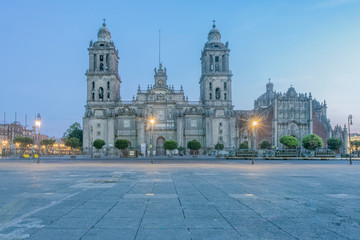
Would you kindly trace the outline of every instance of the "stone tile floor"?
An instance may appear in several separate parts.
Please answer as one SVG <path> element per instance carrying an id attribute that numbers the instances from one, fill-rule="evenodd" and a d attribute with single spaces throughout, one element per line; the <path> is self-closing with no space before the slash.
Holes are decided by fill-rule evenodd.
<path id="1" fill-rule="evenodd" d="M 1 159 L 0 164 L 0 239 L 29 239 L 34 240 L 53 239 L 158 239 L 335 239 L 360 239 L 360 162 L 355 161 L 351 167 L 346 161 L 256 161 L 255 165 L 251 165 L 249 161 L 241 160 L 235 161 L 211 159 L 183 160 L 159 160 L 153 165 L 144 159 L 130 160 L 45 160 L 38 164 L 31 161 L 9 160 Z"/>

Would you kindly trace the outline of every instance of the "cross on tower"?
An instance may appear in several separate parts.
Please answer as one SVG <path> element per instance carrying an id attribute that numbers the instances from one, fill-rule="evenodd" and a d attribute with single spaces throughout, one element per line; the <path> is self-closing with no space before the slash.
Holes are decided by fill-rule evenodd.
<path id="1" fill-rule="evenodd" d="M 106 22 L 105 24 L 106 19 L 104 17 L 103 22 L 104 20 L 103 24 L 104 28 L 106 26 Z"/>

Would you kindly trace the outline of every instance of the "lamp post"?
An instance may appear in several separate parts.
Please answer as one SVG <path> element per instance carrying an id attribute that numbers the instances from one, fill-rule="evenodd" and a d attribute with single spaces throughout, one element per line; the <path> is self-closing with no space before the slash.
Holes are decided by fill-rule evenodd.
<path id="1" fill-rule="evenodd" d="M 257 121 L 253 121 L 252 126 L 253 130 L 252 128 L 253 132 L 252 131 L 253 139 L 253 143 L 252 156 L 252 160 L 251 164 L 254 164 L 254 159 L 255 143 L 255 128 L 258 123 Z"/>
<path id="2" fill-rule="evenodd" d="M 150 119 L 151 127 L 151 133 L 150 146 L 150 150 L 151 164 L 155 163 L 154 162 L 153 151 L 153 129 L 155 122 L 155 120 L 154 119 Z"/>
<path id="3" fill-rule="evenodd" d="M 349 136 L 349 140 L 350 152 L 350 156 L 349 154 L 350 158 L 350 165 L 352 165 L 352 155 L 351 142 L 350 133 L 351 135 L 350 130 L 350 125 L 354 124 L 352 122 L 352 117 L 351 113 L 348 117 L 348 124 L 349 134 L 348 132 Z"/>
<path id="4" fill-rule="evenodd" d="M 38 134 L 38 138 L 39 144 L 38 142 L 39 146 L 39 151 L 36 163 L 39 163 L 40 162 L 40 158 L 39 157 L 41 149 L 40 146 L 40 136 L 41 120 L 40 115 L 39 113 L 35 122 L 35 126 L 37 126 L 39 130 Z"/>

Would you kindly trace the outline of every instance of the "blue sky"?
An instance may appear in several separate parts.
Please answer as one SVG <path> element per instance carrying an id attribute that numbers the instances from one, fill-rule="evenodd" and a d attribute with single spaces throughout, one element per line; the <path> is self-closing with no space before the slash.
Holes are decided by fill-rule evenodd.
<path id="1" fill-rule="evenodd" d="M 2 52 L 0 59 L 1 99 L 0 106 L 1 118 L 6 111 L 6 122 L 13 122 L 17 111 L 17 120 L 24 124 L 26 114 L 29 127 L 33 124 L 34 114 L 41 113 L 43 122 L 42 133 L 60 137 L 73 122 L 82 122 L 86 100 L 86 78 L 84 74 L 88 66 L 88 55 L 87 48 L 91 39 L 95 40 L 103 18 L 107 18 L 107 25 L 120 55 L 119 72 L 122 80 L 121 89 L 122 100 L 131 100 L 136 93 L 138 84 L 144 89 L 153 82 L 153 70 L 158 64 L 158 32 L 161 28 L 161 59 L 168 72 L 168 83 L 179 89 L 182 83 L 186 95 L 193 101 L 199 100 L 200 55 L 214 18 L 222 36 L 223 42 L 229 41 L 230 53 L 230 67 L 233 73 L 232 83 L 233 103 L 237 110 L 252 109 L 254 100 L 264 92 L 267 81 L 271 77 L 275 91 L 284 92 L 292 85 L 300 93 L 311 92 L 318 101 L 326 100 L 328 105 L 328 116 L 333 124 L 346 124 L 349 113 L 353 115 L 353 131 L 360 132 L 359 92 L 360 86 L 360 6 L 359 0 L 249 1 L 138 1 L 2 1 L 0 19 L 2 30 L 0 41 Z"/>

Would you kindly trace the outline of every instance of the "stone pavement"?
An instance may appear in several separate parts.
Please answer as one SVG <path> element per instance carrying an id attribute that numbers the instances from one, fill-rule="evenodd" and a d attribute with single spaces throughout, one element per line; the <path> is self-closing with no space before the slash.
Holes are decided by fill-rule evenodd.
<path id="1" fill-rule="evenodd" d="M 101 239 L 252 239 L 360 239 L 360 161 L 351 166 L 345 161 L 258 161 L 252 166 L 248 160 L 236 161 L 209 159 L 167 160 L 157 160 L 153 166 L 145 159 L 127 160 L 43 160 L 39 165 L 30 160 L 0 160 L 0 239 L 26 239 L 35 240 L 80 239 L 84 240 Z"/>

